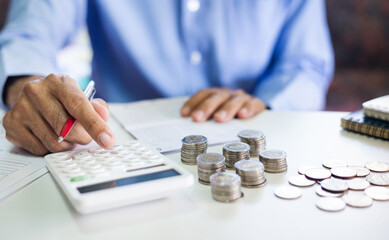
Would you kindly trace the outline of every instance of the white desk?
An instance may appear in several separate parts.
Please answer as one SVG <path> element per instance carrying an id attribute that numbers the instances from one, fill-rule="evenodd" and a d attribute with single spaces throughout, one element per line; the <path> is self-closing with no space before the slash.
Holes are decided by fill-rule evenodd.
<path id="1" fill-rule="evenodd" d="M 389 239 L 389 202 L 374 202 L 372 207 L 364 209 L 346 208 L 343 212 L 332 213 L 324 212 L 316 208 L 315 201 L 318 197 L 314 191 L 315 186 L 302 189 L 304 195 L 298 200 L 282 200 L 275 197 L 273 191 L 277 186 L 288 185 L 287 178 L 297 174 L 298 167 L 305 165 L 321 165 L 322 160 L 331 157 L 346 159 L 352 163 L 363 164 L 369 160 L 377 160 L 389 162 L 389 142 L 375 139 L 343 131 L 340 127 L 340 118 L 345 113 L 317 112 L 275 112 L 267 111 L 250 120 L 244 121 L 247 128 L 261 129 L 267 137 L 267 147 L 283 149 L 287 152 L 289 168 L 287 172 L 279 174 L 266 174 L 268 184 L 263 189 L 243 189 L 245 196 L 242 200 L 232 204 L 220 203 L 212 200 L 210 187 L 197 183 L 184 194 L 179 194 L 171 198 L 130 206 L 110 211 L 84 216 L 78 215 L 66 201 L 50 174 L 45 175 L 15 194 L 0 203 L 0 239 L 179 239 L 332 239 Z M 131 138 L 112 118 L 110 124 L 117 135 L 118 143 L 122 143 Z M 210 147 L 208 152 L 222 152 L 222 146 Z M 179 153 L 167 155 L 175 161 L 180 162 Z M 196 166 L 184 166 L 189 170 L 196 176 Z"/>

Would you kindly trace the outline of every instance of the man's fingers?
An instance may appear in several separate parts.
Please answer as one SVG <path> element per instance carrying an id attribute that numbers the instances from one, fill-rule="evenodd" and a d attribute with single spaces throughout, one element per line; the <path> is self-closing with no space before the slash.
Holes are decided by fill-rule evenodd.
<path id="1" fill-rule="evenodd" d="M 218 122 L 226 122 L 232 119 L 242 107 L 246 102 L 252 98 L 250 95 L 246 94 L 238 94 L 240 95 L 236 95 L 224 104 L 213 116 L 214 120 Z"/>
<path id="2" fill-rule="evenodd" d="M 69 114 L 75 118 L 84 128 L 89 134 L 98 144 L 104 148 L 109 148 L 113 146 L 115 142 L 115 140 L 113 132 L 95 110 L 90 102 L 78 86 L 69 82 L 64 81 L 67 86 L 62 89 L 55 89 L 55 95 L 59 100 L 65 107 Z"/>
<path id="3" fill-rule="evenodd" d="M 265 105 L 260 99 L 256 98 L 252 98 L 252 99 L 246 102 L 239 111 L 237 115 L 238 115 L 238 117 L 242 119 L 246 119 L 251 117 L 265 110 Z"/>
<path id="4" fill-rule="evenodd" d="M 222 105 L 231 97 L 231 94 L 227 91 L 217 91 L 219 92 L 213 94 L 206 99 L 197 106 L 193 111 L 191 115 L 194 121 L 198 122 L 205 121 Z"/>
<path id="5" fill-rule="evenodd" d="M 96 99 L 91 100 L 92 105 L 95 110 L 105 122 L 107 122 L 109 118 L 109 109 L 108 104 L 103 100 L 98 98 Z"/>
<path id="6" fill-rule="evenodd" d="M 186 117 L 190 116 L 192 112 L 196 107 L 197 106 L 211 95 L 217 91 L 216 89 L 204 89 L 206 90 L 201 90 L 199 91 L 186 102 L 185 103 L 181 109 L 181 115 L 185 117 Z"/>
<path id="7" fill-rule="evenodd" d="M 31 131 L 27 130 L 25 127 L 18 124 L 18 129 L 15 131 L 7 131 L 6 136 L 7 140 L 11 142 L 13 144 L 19 147 L 21 147 L 25 149 L 35 155 L 39 155 L 41 156 L 47 154 L 49 151 L 37 137 L 33 135 Z"/>

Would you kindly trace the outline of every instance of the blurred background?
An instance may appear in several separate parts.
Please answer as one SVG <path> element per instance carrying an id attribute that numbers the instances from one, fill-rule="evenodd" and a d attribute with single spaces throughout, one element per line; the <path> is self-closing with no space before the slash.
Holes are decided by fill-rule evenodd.
<path id="1" fill-rule="evenodd" d="M 335 53 L 336 68 L 334 78 L 328 92 L 326 110 L 337 111 L 354 111 L 360 109 L 363 102 L 376 97 L 389 94 L 389 0 L 326 0 L 328 21 Z M 64 49 L 58 57 L 58 61 L 64 72 L 71 72 L 73 76 L 78 79 L 88 78 L 90 71 L 90 62 L 92 54 L 90 49 L 86 29 L 80 33 L 75 44 Z M 10 0 L 0 0 L 0 30 L 5 22 Z"/>

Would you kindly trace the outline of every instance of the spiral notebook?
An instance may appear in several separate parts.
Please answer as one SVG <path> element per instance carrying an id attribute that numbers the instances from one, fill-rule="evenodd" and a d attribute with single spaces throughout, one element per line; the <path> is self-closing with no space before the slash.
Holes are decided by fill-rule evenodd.
<path id="1" fill-rule="evenodd" d="M 363 110 L 360 110 L 349 114 L 341 119 L 341 125 L 344 129 L 355 132 L 386 140 L 389 140 L 389 122 L 382 120 L 369 117 L 364 115 Z"/>

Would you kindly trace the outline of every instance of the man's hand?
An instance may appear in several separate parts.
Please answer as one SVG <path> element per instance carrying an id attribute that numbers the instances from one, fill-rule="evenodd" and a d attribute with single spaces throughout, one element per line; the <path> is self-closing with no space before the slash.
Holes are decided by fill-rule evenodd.
<path id="1" fill-rule="evenodd" d="M 52 74 L 44 78 L 33 80 L 31 78 L 21 79 L 10 86 L 7 92 L 7 104 L 11 105 L 11 110 L 4 116 L 3 123 L 6 133 L 6 138 L 14 144 L 23 148 L 36 155 L 43 155 L 49 152 L 57 152 L 71 149 L 77 144 L 88 144 L 93 139 L 101 146 L 105 148 L 111 148 L 115 141 L 114 135 L 106 123 L 109 117 L 108 105 L 102 99 L 95 99 L 90 102 L 86 97 L 83 92 L 74 80 L 67 76 Z M 69 114 L 78 120 L 64 142 L 58 143 L 58 137 Z"/>
<path id="2" fill-rule="evenodd" d="M 236 116 L 242 119 L 247 119 L 261 112 L 266 108 L 264 103 L 259 99 L 252 96 L 246 93 L 242 90 L 237 90 L 233 91 L 226 88 L 212 88 L 210 89 L 200 90 L 185 103 L 181 109 L 181 115 L 185 117 L 191 116 L 195 122 L 207 121 L 211 117 L 218 122 L 227 122 Z"/>

